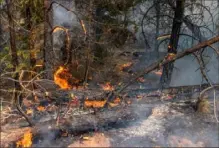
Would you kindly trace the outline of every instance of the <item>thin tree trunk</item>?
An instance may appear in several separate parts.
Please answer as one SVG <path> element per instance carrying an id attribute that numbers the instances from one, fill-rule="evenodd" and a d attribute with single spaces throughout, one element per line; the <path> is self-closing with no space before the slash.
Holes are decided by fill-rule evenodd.
<path id="1" fill-rule="evenodd" d="M 185 0 L 177 0 L 176 3 L 176 7 L 173 22 L 172 31 L 169 44 L 168 47 L 168 54 L 176 54 L 177 52 L 178 43 L 179 39 L 180 31 L 183 20 L 184 8 Z M 169 86 L 171 80 L 171 76 L 173 71 L 174 65 L 174 63 L 168 63 L 168 64 L 164 66 L 163 71 L 161 78 L 161 82 L 162 86 L 166 87 Z"/>
<path id="2" fill-rule="evenodd" d="M 12 17 L 12 10 L 11 3 L 13 3 L 9 0 L 6 0 L 7 7 L 7 11 L 9 24 L 10 44 L 10 48 L 12 59 L 13 70 L 15 73 L 13 77 L 15 79 L 14 86 L 15 89 L 14 94 L 14 102 L 17 109 L 20 113 L 27 121 L 30 125 L 31 127 L 32 125 L 32 124 L 26 115 L 21 108 L 22 99 L 21 94 L 18 94 L 18 91 L 22 90 L 21 89 L 20 83 L 16 81 L 20 80 L 19 79 L 19 73 L 16 71 L 18 66 L 18 59 L 16 46 L 16 42 L 15 38 L 16 36 L 14 23 Z"/>
<path id="3" fill-rule="evenodd" d="M 30 31 L 28 35 L 28 46 L 30 53 L 30 64 L 32 69 L 34 69 L 36 62 L 36 60 L 34 52 L 34 48 L 32 38 L 32 25 L 33 25 L 31 20 L 32 16 L 31 9 L 32 5 L 32 1 L 28 1 L 30 2 L 26 5 L 26 16 L 27 30 L 29 30 Z"/>
<path id="4" fill-rule="evenodd" d="M 45 78 L 49 79 L 53 79 L 53 75 L 51 74 L 53 74 L 52 69 L 53 66 L 52 61 L 52 48 L 53 50 L 52 44 L 53 46 L 52 40 L 53 42 L 52 35 L 51 36 L 50 32 L 52 29 L 52 22 L 49 21 L 52 21 L 52 16 L 51 18 L 52 14 L 52 8 L 49 12 L 47 11 L 49 7 L 51 2 L 47 0 L 44 0 L 44 8 L 45 6 L 44 13 L 44 39 L 43 56 L 44 62 L 43 69 L 47 71 L 46 72 Z"/>
<path id="5" fill-rule="evenodd" d="M 32 17 L 32 13 L 33 9 L 32 11 L 31 9 L 33 5 L 32 1 L 28 1 L 30 2 L 26 5 L 26 16 L 27 30 L 29 30 L 28 37 L 28 49 L 30 53 L 29 55 L 30 61 L 30 69 L 33 71 L 37 70 L 35 69 L 36 61 L 36 57 L 34 49 L 34 44 L 32 38 L 33 34 L 32 36 L 33 23 L 31 19 Z M 33 91 L 34 92 L 35 88 L 36 90 L 36 87 L 34 83 L 32 83 L 32 89 Z M 35 76 L 35 73 L 32 73 L 31 71 L 30 75 L 31 79 Z M 35 93 L 33 93 L 32 93 L 32 97 L 34 97 L 34 94 Z"/>
<path id="6" fill-rule="evenodd" d="M 160 5 L 159 0 L 155 0 L 156 6 L 155 5 L 156 15 L 156 32 L 155 47 L 155 53 L 157 54 L 155 54 L 158 59 L 159 57 L 159 44 L 157 39 L 159 35 L 160 20 Z"/>
<path id="7" fill-rule="evenodd" d="M 0 17 L 0 52 L 3 48 L 3 37 L 2 24 L 2 19 Z M 1 9 L 0 12 L 1 14 Z"/>
<path id="8" fill-rule="evenodd" d="M 88 31 L 88 38 L 89 36 L 88 41 L 88 46 L 86 58 L 86 64 L 84 78 L 83 83 L 85 84 L 83 84 L 85 87 L 88 80 L 88 76 L 90 64 L 91 45 L 91 36 L 90 38 L 91 32 L 91 25 L 92 27 L 91 22 L 92 18 L 92 14 L 89 14 L 89 19 L 88 28 L 89 26 Z M 90 1 L 89 8 L 89 12 L 92 12 L 93 5 L 93 1 L 91 0 Z"/>

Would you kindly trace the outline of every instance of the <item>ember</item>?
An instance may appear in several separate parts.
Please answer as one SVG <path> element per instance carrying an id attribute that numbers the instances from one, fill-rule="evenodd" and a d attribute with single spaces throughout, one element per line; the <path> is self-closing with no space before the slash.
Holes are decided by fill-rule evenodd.
<path id="1" fill-rule="evenodd" d="M 54 77 L 54 82 L 62 88 L 60 89 L 70 89 L 72 88 L 70 84 L 69 85 L 69 81 L 72 77 L 72 76 L 68 71 L 68 70 L 61 66 L 60 66 L 58 70 L 55 72 Z"/>
<path id="2" fill-rule="evenodd" d="M 45 111 L 45 107 L 41 106 L 38 106 L 37 109 L 39 111 Z"/>
<path id="3" fill-rule="evenodd" d="M 107 91 L 111 91 L 115 89 L 114 88 L 110 83 L 111 82 L 107 82 L 106 84 L 102 86 L 103 90 Z"/>
<path id="4" fill-rule="evenodd" d="M 120 70 L 122 71 L 126 68 L 128 68 L 134 64 L 132 62 L 128 62 L 128 63 L 121 65 Z"/>
<path id="5" fill-rule="evenodd" d="M 119 97 L 117 97 L 113 102 L 109 102 L 109 104 L 111 107 L 115 107 L 119 105 L 121 101 Z"/>
<path id="6" fill-rule="evenodd" d="M 113 102 L 118 104 L 119 103 L 121 102 L 120 98 L 118 96 Z"/>
<path id="7" fill-rule="evenodd" d="M 27 109 L 26 114 L 28 115 L 32 115 L 33 114 L 33 110 L 31 109 Z"/>
<path id="8" fill-rule="evenodd" d="M 23 139 L 22 139 L 16 143 L 17 147 L 31 147 L 32 143 L 32 134 L 30 130 L 25 133 L 24 134 Z"/>

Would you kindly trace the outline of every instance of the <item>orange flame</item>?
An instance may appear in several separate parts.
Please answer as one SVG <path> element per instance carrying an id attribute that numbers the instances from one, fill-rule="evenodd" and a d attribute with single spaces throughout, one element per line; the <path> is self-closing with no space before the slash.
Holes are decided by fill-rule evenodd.
<path id="1" fill-rule="evenodd" d="M 113 102 L 109 102 L 109 104 L 111 107 L 115 107 L 119 105 L 121 101 L 119 97 L 117 97 Z"/>
<path id="2" fill-rule="evenodd" d="M 120 104 L 121 100 L 118 96 L 113 102 L 118 104 L 119 102 Z"/>
<path id="3" fill-rule="evenodd" d="M 30 129 L 29 131 L 28 129 L 28 131 L 24 133 L 23 139 L 22 139 L 16 143 L 17 147 L 31 147 L 32 143 L 32 136 L 33 136 Z"/>
<path id="4" fill-rule="evenodd" d="M 133 63 L 132 62 L 128 62 L 128 63 L 121 65 L 120 70 L 123 71 L 124 69 L 129 67 L 133 65 Z"/>
<path id="5" fill-rule="evenodd" d="M 33 110 L 31 109 L 27 109 L 26 114 L 28 115 L 32 115 L 33 114 Z"/>
<path id="6" fill-rule="evenodd" d="M 104 107 L 104 105 L 105 105 L 107 101 L 105 100 L 101 101 L 93 100 L 85 100 L 84 106 L 85 104 L 86 107 L 90 107 L 99 108 Z"/>
<path id="7" fill-rule="evenodd" d="M 37 109 L 39 111 L 43 111 L 41 112 L 45 111 L 45 107 L 41 106 L 38 106 Z"/>
<path id="8" fill-rule="evenodd" d="M 71 84 L 70 86 L 69 81 L 72 77 L 72 76 L 68 71 L 68 70 L 61 66 L 60 66 L 58 70 L 55 72 L 54 77 L 54 82 L 62 89 L 71 89 Z"/>
<path id="9" fill-rule="evenodd" d="M 108 82 L 104 85 L 102 85 L 103 90 L 107 91 L 111 91 L 115 89 L 114 88 L 110 83 L 111 82 Z"/>

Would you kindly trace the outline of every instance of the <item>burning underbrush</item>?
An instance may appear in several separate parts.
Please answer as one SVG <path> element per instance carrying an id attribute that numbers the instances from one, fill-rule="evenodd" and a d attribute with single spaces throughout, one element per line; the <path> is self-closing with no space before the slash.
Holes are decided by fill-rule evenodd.
<path id="1" fill-rule="evenodd" d="M 61 89 L 65 89 L 68 90 L 74 88 L 72 87 L 77 87 L 79 84 L 80 80 L 77 79 L 73 77 L 68 68 L 63 67 L 65 66 L 60 66 L 56 72 L 54 74 L 54 80 L 55 84 L 57 84 Z"/>
<path id="2" fill-rule="evenodd" d="M 167 133 L 172 123 L 168 121 L 176 121 L 183 116 L 179 124 L 182 124 L 187 115 L 195 114 L 191 104 L 184 104 L 184 106 L 174 105 L 171 101 L 178 101 L 179 91 L 166 91 L 140 89 L 136 90 L 131 87 L 118 96 L 110 97 L 115 91 L 122 87 L 122 79 L 129 79 L 132 75 L 131 70 L 134 62 L 122 61 L 111 67 L 117 75 L 114 77 L 121 76 L 117 80 L 111 77 L 106 74 L 107 79 L 102 79 L 97 83 L 95 78 L 88 82 L 88 86 L 82 89 L 78 89 L 82 82 L 82 78 L 76 77 L 73 73 L 75 69 L 63 66 L 58 67 L 54 74 L 54 82 L 61 88 L 49 91 L 36 90 L 28 97 L 24 97 L 22 107 L 27 115 L 35 125 L 31 130 L 24 132 L 15 138 L 3 138 L 3 143 L 15 142 L 16 147 L 61 146 L 75 146 L 79 147 L 86 146 L 104 147 L 111 146 L 122 146 L 125 144 L 128 146 L 140 145 L 138 146 L 168 146 L 168 142 L 171 145 L 182 145 L 187 144 L 200 146 L 200 142 L 194 141 L 187 137 L 188 141 L 183 141 L 176 143 L 180 137 L 187 138 L 182 136 L 175 137 L 178 134 Z M 25 120 L 19 116 L 17 112 L 13 112 L 18 116 L 19 120 L 14 118 L 7 121 L 8 122 L 23 126 L 27 125 Z M 136 79 L 136 84 L 138 88 L 148 84 L 148 78 L 143 76 Z M 159 70 L 152 73 L 157 79 L 163 73 Z M 185 124 L 191 125 L 196 122 L 192 119 Z M 168 141 L 163 135 L 168 135 L 167 137 L 175 142 Z M 105 73 L 101 71 L 94 71 L 104 75 Z M 170 104 L 174 106 L 169 112 Z M 7 132 L 7 127 L 2 130 Z M 201 145 L 207 145 L 204 141 Z M 188 87 L 188 92 L 192 89 Z M 146 141 L 143 145 L 141 141 Z M 7 114 L 11 111 L 8 109 Z M 185 97 L 180 98 L 185 100 Z M 203 125 L 207 125 L 205 122 Z M 91 83 L 96 83 L 95 85 Z M 203 131 L 208 133 L 208 131 Z"/>
<path id="3" fill-rule="evenodd" d="M 16 147 L 31 147 L 32 145 L 32 136 L 33 136 L 30 130 L 29 129 L 26 133 L 25 131 L 23 138 L 16 143 Z"/>
<path id="4" fill-rule="evenodd" d="M 18 136 L 19 140 L 15 143 L 17 147 L 42 146 L 99 146 L 120 146 L 126 144 L 126 146 L 135 144 L 140 146 L 141 145 L 147 144 L 151 146 L 167 146 L 168 142 L 171 146 L 178 145 L 184 146 L 185 145 L 200 146 L 200 136 L 196 134 L 198 141 L 193 140 L 188 133 L 187 137 L 179 135 L 178 130 L 181 124 L 185 127 L 186 132 L 188 132 L 192 125 L 200 126 L 200 130 L 209 135 L 209 131 L 203 131 L 204 127 L 208 128 L 211 132 L 214 126 L 212 119 L 208 119 L 212 127 L 208 126 L 202 118 L 201 116 L 199 117 L 194 114 L 194 110 L 187 104 L 182 105 L 178 104 L 165 104 L 165 101 L 173 100 L 177 97 L 170 98 L 163 93 L 156 91 L 144 93 L 139 93 L 131 92 L 124 100 L 119 97 L 117 97 L 112 100 L 108 101 L 106 96 L 100 96 L 94 99 L 94 96 L 98 96 L 99 91 L 94 94 L 94 90 L 89 91 L 87 90 L 62 90 L 54 92 L 47 93 L 47 99 L 38 97 L 39 103 L 35 104 L 29 104 L 27 111 L 29 117 L 31 117 L 36 125 L 32 130 L 27 130 Z M 215 145 L 214 141 L 210 138 L 206 138 L 210 141 L 203 140 L 201 146 L 211 145 Z M 176 126 L 172 124 L 177 121 L 177 129 L 173 130 L 177 133 L 170 133 L 167 131 Z M 174 136 L 182 137 L 188 141 L 178 141 Z M 162 139 L 164 134 L 168 134 L 166 142 Z M 24 124 L 25 120 L 21 120 L 16 122 L 19 124 Z M 108 109 L 103 109 L 107 103 Z M 142 137 L 146 141 L 142 143 L 141 139 Z M 84 92 L 88 93 L 86 97 L 84 97 Z M 154 144 L 150 141 L 155 138 Z M 55 100 L 55 96 L 59 96 L 60 97 Z M 199 121 L 204 123 L 198 125 Z M 104 132 L 104 134 L 99 134 L 99 132 Z M 104 92 L 108 92 L 108 90 L 103 90 Z M 9 141 L 4 139 L 1 141 Z M 2 129 L 5 131 L 6 127 Z M 135 143 L 136 140 L 140 142 Z M 159 100 L 162 99 L 163 103 Z M 171 94 L 169 91 L 167 94 Z"/>

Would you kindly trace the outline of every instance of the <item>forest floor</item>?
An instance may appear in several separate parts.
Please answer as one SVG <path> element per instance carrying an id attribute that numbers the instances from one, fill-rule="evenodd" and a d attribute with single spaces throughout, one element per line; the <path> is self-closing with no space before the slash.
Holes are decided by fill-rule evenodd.
<path id="1" fill-rule="evenodd" d="M 219 133 L 218 126 L 212 106 L 211 113 L 205 114 L 196 112 L 194 108 L 194 100 L 197 100 L 200 91 L 199 87 L 182 87 L 175 89 L 159 89 L 159 83 L 160 75 L 158 71 L 149 74 L 134 84 L 127 88 L 124 92 L 125 99 L 118 103 L 113 105 L 109 110 L 96 110 L 93 108 L 86 108 L 72 107 L 66 112 L 68 102 L 69 94 L 74 94 L 80 101 L 85 96 L 99 96 L 103 91 L 92 83 L 89 88 L 81 90 L 60 90 L 54 89 L 52 92 L 52 98 L 56 98 L 56 100 L 62 100 L 62 102 L 57 101 L 52 102 L 39 98 L 34 98 L 39 101 L 35 105 L 29 100 L 24 100 L 24 107 L 33 121 L 41 130 L 33 132 L 33 128 L 27 126 L 26 121 L 20 116 L 16 110 L 6 106 L 2 109 L 1 116 L 1 146 L 6 146 L 15 144 L 28 130 L 32 130 L 33 134 L 32 143 L 32 147 L 54 147 L 124 147 L 165 147 L 169 146 L 174 147 L 219 147 Z M 71 123 L 62 127 L 62 119 L 60 119 L 60 129 L 67 129 L 68 132 L 52 131 L 50 126 L 47 122 L 56 119 L 59 113 Z M 91 130 L 86 130 L 76 135 L 72 134 L 70 130 L 76 131 L 77 128 L 86 127 L 88 124 L 95 128 Z M 130 70 L 137 71 L 142 68 L 142 62 Z M 138 58 L 148 65 L 150 62 L 146 61 L 144 56 Z M 212 92 L 207 92 L 209 100 L 213 100 Z M 70 122 L 80 122 L 73 118 L 79 119 L 84 122 L 78 124 Z M 124 116 L 120 116 L 120 110 L 124 110 Z M 217 101 L 219 95 L 219 91 L 216 91 Z M 105 123 L 102 119 L 109 121 Z M 219 109 L 219 102 L 216 103 Z M 62 108 L 58 107 L 62 103 Z M 101 116 L 97 115 L 99 111 Z M 76 124 L 78 127 L 72 127 Z M 112 115 L 108 112 L 112 111 Z M 116 119 L 118 114 L 118 119 Z"/>

